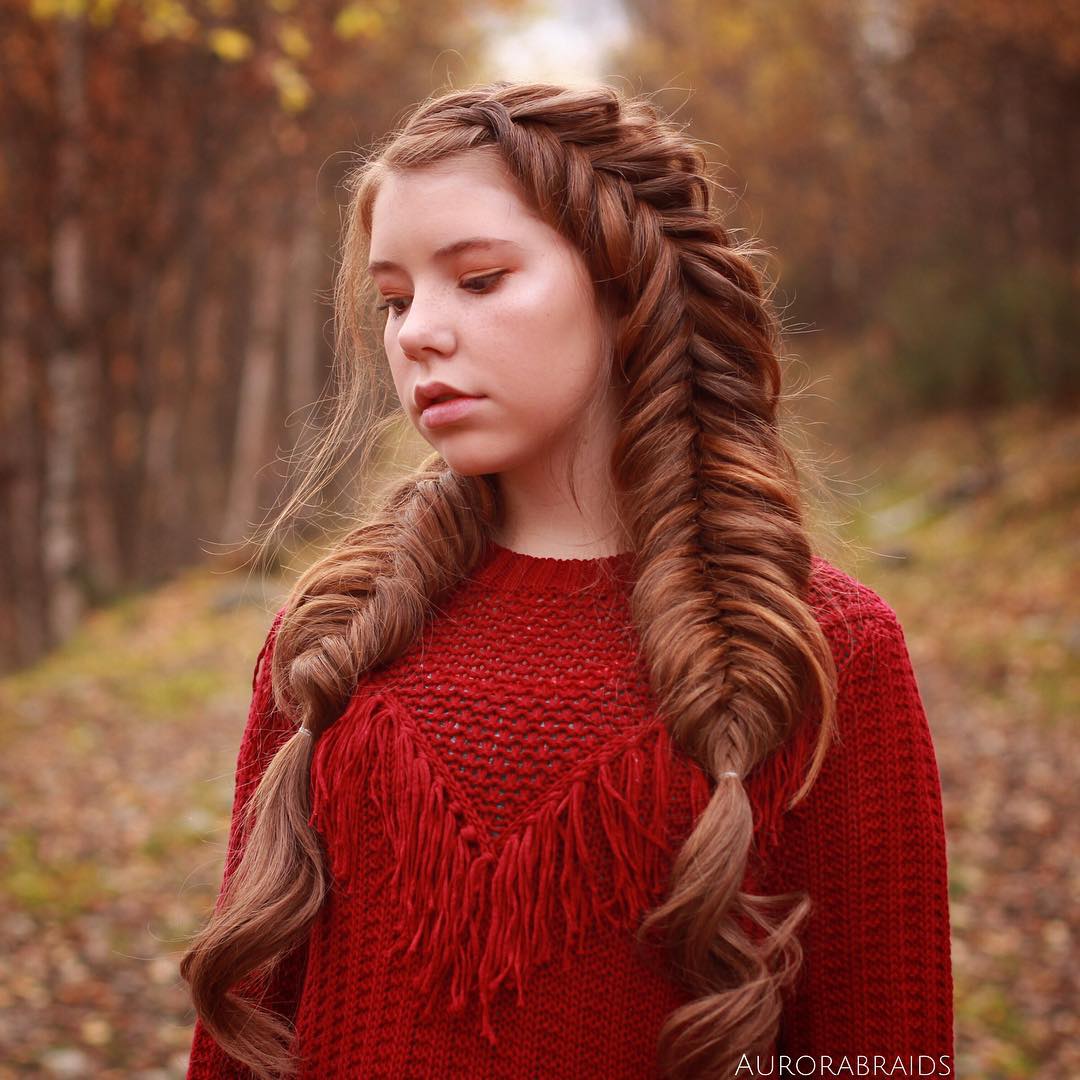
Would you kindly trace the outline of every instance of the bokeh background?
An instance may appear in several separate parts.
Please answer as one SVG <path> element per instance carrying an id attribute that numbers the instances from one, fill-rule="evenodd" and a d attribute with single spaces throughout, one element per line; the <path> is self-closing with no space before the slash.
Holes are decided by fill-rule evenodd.
<path id="1" fill-rule="evenodd" d="M 291 575 L 344 522 L 365 479 L 344 468 L 284 549 L 265 564 L 251 560 L 251 531 L 291 488 L 293 461 L 318 425 L 329 372 L 333 281 L 346 167 L 416 101 L 437 89 L 500 77 L 607 83 L 647 94 L 707 146 L 731 225 L 762 238 L 786 327 L 793 431 L 827 478 L 815 513 L 837 563 L 879 591 L 901 616 L 938 749 L 949 841 L 959 1076 L 999 1080 L 1078 1077 L 1076 721 L 1080 683 L 1077 554 L 1080 449 L 1076 203 L 1080 96 L 1080 6 L 1065 0 L 609 0 L 587 3 L 444 0 L 0 0 L 0 826 L 0 1077 L 182 1077 L 193 1017 L 176 962 L 210 908 L 220 879 L 235 760 L 256 652 Z M 419 449 L 405 430 L 377 458 L 392 468 Z"/>

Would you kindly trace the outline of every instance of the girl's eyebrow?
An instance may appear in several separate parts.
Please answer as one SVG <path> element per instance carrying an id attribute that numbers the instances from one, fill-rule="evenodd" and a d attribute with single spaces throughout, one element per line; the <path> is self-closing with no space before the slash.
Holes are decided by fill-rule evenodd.
<path id="1" fill-rule="evenodd" d="M 513 247 L 522 250 L 521 246 L 512 240 L 494 237 L 477 236 L 459 240 L 438 249 L 434 254 L 435 260 L 443 260 L 467 250 L 476 249 L 487 250 L 501 245 Z M 388 260 L 377 260 L 370 263 L 367 268 L 368 272 L 372 273 L 383 270 L 401 270 L 400 265 Z"/>

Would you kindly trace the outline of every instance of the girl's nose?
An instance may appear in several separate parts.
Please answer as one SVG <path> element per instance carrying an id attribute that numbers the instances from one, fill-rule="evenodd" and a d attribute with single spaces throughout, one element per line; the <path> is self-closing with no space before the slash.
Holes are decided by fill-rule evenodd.
<path id="1" fill-rule="evenodd" d="M 447 313 L 437 304 L 418 300 L 415 296 L 410 302 L 399 326 L 397 340 L 400 347 L 408 359 L 419 359 L 432 352 L 447 354 L 453 350 L 455 338 Z"/>

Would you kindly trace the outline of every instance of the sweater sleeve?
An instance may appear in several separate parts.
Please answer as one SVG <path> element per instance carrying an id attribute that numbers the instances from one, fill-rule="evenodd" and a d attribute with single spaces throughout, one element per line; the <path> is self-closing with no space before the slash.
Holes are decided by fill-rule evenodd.
<path id="1" fill-rule="evenodd" d="M 788 988 L 779 1036 L 779 1052 L 793 1056 L 808 1055 L 822 1068 L 821 1059 L 882 1055 L 891 1067 L 901 1056 L 910 1075 L 949 1076 L 954 1074 L 953 1008 L 946 850 L 939 776 L 933 742 L 902 629 L 893 609 L 875 594 L 872 610 L 844 627 L 855 636 L 850 660 L 840 673 L 837 709 L 838 733 L 810 795 L 787 815 L 773 871 L 776 892 L 807 891 L 814 906 L 799 933 L 805 956 L 795 986 Z"/>
<path id="2" fill-rule="evenodd" d="M 243 854 L 245 839 L 242 823 L 242 813 L 271 759 L 293 732 L 295 726 L 274 707 L 270 672 L 274 638 L 283 613 L 278 611 L 256 660 L 248 718 L 241 739 L 235 774 L 234 796 L 224 870 L 215 908 L 221 905 L 224 888 L 235 872 Z M 188 1080 L 250 1080 L 256 1075 L 229 1056 L 219 1047 L 200 1020 L 196 1019 L 187 1074 Z M 291 1020 L 295 1017 L 305 970 L 307 945 L 292 950 L 275 968 L 262 997 L 262 1004 Z"/>

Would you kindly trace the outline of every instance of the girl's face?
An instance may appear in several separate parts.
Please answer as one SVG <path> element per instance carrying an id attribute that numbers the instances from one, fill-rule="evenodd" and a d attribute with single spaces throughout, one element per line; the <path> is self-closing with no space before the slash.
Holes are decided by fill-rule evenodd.
<path id="1" fill-rule="evenodd" d="M 552 462 L 568 448 L 596 386 L 602 359 L 601 321 L 582 256 L 559 233 L 533 215 L 499 165 L 488 154 L 472 153 L 428 168 L 386 175 L 371 208 L 370 268 L 385 307 L 384 346 L 400 402 L 419 432 L 456 472 L 467 475 L 526 472 L 543 461 Z M 418 388 L 437 381 L 473 399 L 424 414 L 415 397 Z"/>

